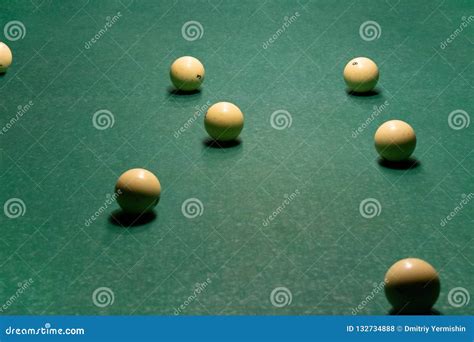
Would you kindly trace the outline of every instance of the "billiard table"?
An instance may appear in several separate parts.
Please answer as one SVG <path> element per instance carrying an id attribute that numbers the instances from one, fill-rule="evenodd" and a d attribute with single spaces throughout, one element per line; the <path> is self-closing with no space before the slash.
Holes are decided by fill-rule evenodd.
<path id="1" fill-rule="evenodd" d="M 429 262 L 439 273 L 442 293 L 430 314 L 465 315 L 473 313 L 470 297 L 474 290 L 474 132 L 472 124 L 474 75 L 474 4 L 471 0 L 447 1 L 155 1 L 147 0 L 3 1 L 0 16 L 0 37 L 13 51 L 13 64 L 0 79 L 0 106 L 1 196 L 0 302 L 1 314 L 18 315 L 257 315 L 394 315 L 383 293 L 385 271 L 398 260 L 413 256 Z M 156 174 L 162 185 L 161 199 L 154 211 L 135 218 L 120 212 L 113 189 L 119 175 L 130 168 L 144 168 Z M 410 161 L 393 164 L 379 159 L 372 140 L 377 127 L 391 118 L 408 122 L 416 131 L 417 147 Z M 233 102 L 243 111 L 246 123 L 238 141 L 221 145 L 208 139 L 203 122 L 207 107 L 219 101 Z M 375 90 L 362 95 L 348 92 L 341 73 L 347 62 L 357 56 L 367 56 L 377 63 L 381 76 Z M 174 59 L 187 55 L 200 59 L 207 70 L 201 90 L 185 94 L 172 88 L 168 70 Z"/>

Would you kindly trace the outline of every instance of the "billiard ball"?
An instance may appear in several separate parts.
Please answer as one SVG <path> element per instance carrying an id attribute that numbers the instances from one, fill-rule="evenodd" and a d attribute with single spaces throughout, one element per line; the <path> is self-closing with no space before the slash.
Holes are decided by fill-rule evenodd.
<path id="1" fill-rule="evenodd" d="M 346 83 L 350 91 L 361 93 L 372 91 L 378 81 L 379 77 L 379 71 L 377 66 L 375 62 L 368 58 L 364 57 L 357 57 L 348 62 L 344 69 L 343 75 Z"/>
<path id="2" fill-rule="evenodd" d="M 159 180 L 153 173 L 145 169 L 139 168 L 135 168 L 124 172 L 119 178 L 115 187 L 115 193 L 117 197 L 117 202 L 123 210 L 125 212 L 133 214 L 141 214 L 152 210 L 158 203 L 160 199 L 161 187 Z"/>
<path id="3" fill-rule="evenodd" d="M 385 294 L 396 313 L 424 313 L 429 312 L 435 303 L 440 293 L 440 284 L 439 275 L 432 265 L 423 260 L 416 258 L 407 258 L 398 261 L 390 267 L 385 276 Z"/>
<path id="4" fill-rule="evenodd" d="M 243 128 L 244 120 L 243 114 L 237 106 L 228 102 L 220 102 L 211 106 L 208 110 L 204 118 L 205 128 L 207 132 L 214 140 L 221 141 L 231 141 L 236 139 L 239 135 Z"/>
<path id="5" fill-rule="evenodd" d="M 409 158 L 413 152 L 416 146 L 416 137 L 415 132 L 409 124 L 400 120 L 391 120 L 382 124 L 377 130 L 374 137 L 376 150 L 382 158 L 393 162 L 397 162 L 405 160 Z"/>
<path id="6" fill-rule="evenodd" d="M 5 73 L 8 68 L 9 68 L 12 62 L 12 53 L 10 49 L 5 43 L 1 42 L 0 43 L 0 73 Z"/>
<path id="7" fill-rule="evenodd" d="M 193 91 L 198 89 L 201 85 L 204 79 L 205 74 L 205 70 L 203 64 L 197 59 L 193 57 L 189 56 L 184 56 L 175 60 L 171 66 L 170 71 L 170 76 L 171 80 L 174 85 L 178 90 L 187 91 Z"/>

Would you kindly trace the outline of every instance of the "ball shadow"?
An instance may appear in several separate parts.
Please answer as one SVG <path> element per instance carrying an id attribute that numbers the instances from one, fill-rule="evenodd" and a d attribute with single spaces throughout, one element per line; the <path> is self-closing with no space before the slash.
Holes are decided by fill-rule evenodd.
<path id="1" fill-rule="evenodd" d="M 236 139 L 228 141 L 219 141 L 209 138 L 207 138 L 203 140 L 203 145 L 210 148 L 217 149 L 224 149 L 236 147 L 241 145 L 242 143 L 240 139 Z"/>
<path id="2" fill-rule="evenodd" d="M 2 72 L 0 72 L 0 78 L 2 78 L 6 76 L 6 71 Z"/>
<path id="3" fill-rule="evenodd" d="M 173 96 L 178 97 L 187 96 L 200 95 L 201 93 L 201 89 L 197 89 L 190 91 L 186 91 L 177 89 L 171 86 L 170 85 L 167 89 L 168 96 Z"/>
<path id="4" fill-rule="evenodd" d="M 394 161 L 390 161 L 383 158 L 379 158 L 377 162 L 380 166 L 391 169 L 400 170 L 405 170 L 419 168 L 417 167 L 421 166 L 421 162 L 415 158 L 410 158 L 406 160 L 396 162 Z"/>
<path id="5" fill-rule="evenodd" d="M 443 315 L 441 312 L 433 308 L 429 310 L 416 312 L 406 312 L 398 310 L 396 310 L 393 308 L 389 310 L 388 315 L 395 316 L 405 316 L 409 315 L 414 316 L 439 316 Z"/>
<path id="6" fill-rule="evenodd" d="M 346 93 L 350 96 L 359 97 L 372 97 L 377 96 L 381 94 L 381 91 L 380 91 L 376 89 L 366 92 L 357 92 L 352 90 L 346 89 Z"/>
<path id="7" fill-rule="evenodd" d="M 109 216 L 108 221 L 115 226 L 122 228 L 129 228 L 142 226 L 147 224 L 157 219 L 157 215 L 154 211 L 150 211 L 142 214 L 131 214 L 119 209 L 112 212 Z"/>

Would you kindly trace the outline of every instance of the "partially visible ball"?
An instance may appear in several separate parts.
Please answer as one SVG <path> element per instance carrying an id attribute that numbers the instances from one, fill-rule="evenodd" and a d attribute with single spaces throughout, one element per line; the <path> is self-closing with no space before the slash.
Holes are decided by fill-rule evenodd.
<path id="1" fill-rule="evenodd" d="M 416 146 L 416 135 L 414 129 L 406 122 L 399 120 L 391 120 L 382 124 L 377 130 L 374 137 L 375 143 L 375 147 L 380 156 L 386 160 L 396 162 L 408 159 L 412 154 Z"/>
<path id="2" fill-rule="evenodd" d="M 135 168 L 124 172 L 119 178 L 115 187 L 115 191 L 118 203 L 123 210 L 125 212 L 133 214 L 141 214 L 152 210 L 158 203 L 160 199 L 161 187 L 159 180 L 153 173 L 145 169 Z"/>
<path id="3" fill-rule="evenodd" d="M 5 43 L 1 42 L 0 43 L 0 73 L 5 73 L 12 63 L 12 59 L 13 59 L 12 53 L 10 49 Z"/>
<path id="4" fill-rule="evenodd" d="M 346 84 L 351 91 L 362 93 L 367 92 L 373 90 L 378 81 L 379 77 L 379 71 L 377 66 L 374 61 L 368 58 L 364 57 L 357 57 L 348 62 L 344 69 L 343 75 L 345 80 Z"/>
<path id="5" fill-rule="evenodd" d="M 228 102 L 220 102 L 211 106 L 208 110 L 204 118 L 205 128 L 207 132 L 214 140 L 221 141 L 228 141 L 235 140 L 239 135 L 243 129 L 244 119 L 243 113 L 241 111 L 236 105 Z"/>
<path id="6" fill-rule="evenodd" d="M 170 73 L 170 77 L 172 82 L 177 89 L 185 91 L 193 91 L 198 89 L 201 85 L 204 80 L 205 70 L 203 64 L 197 59 L 193 57 L 188 56 L 184 56 L 179 58 L 175 60 L 171 66 Z"/>
<path id="7" fill-rule="evenodd" d="M 440 291 L 440 284 L 439 275 L 432 265 L 423 260 L 416 258 L 406 258 L 398 261 L 390 267 L 385 276 L 385 293 L 388 300 L 397 313 L 425 313 L 430 311 L 438 298 Z"/>

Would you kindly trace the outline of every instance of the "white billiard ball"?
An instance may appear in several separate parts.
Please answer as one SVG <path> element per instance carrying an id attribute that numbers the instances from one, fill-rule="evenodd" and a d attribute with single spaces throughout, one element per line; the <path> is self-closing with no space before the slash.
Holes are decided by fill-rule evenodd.
<path id="1" fill-rule="evenodd" d="M 174 85 L 178 90 L 187 91 L 193 91 L 199 89 L 199 88 L 204 80 L 205 70 L 203 64 L 197 59 L 193 57 L 189 56 L 184 56 L 175 60 L 171 66 L 170 71 L 170 76 L 171 80 Z"/>
<path id="2" fill-rule="evenodd" d="M 377 66 L 375 62 L 368 58 L 364 57 L 357 57 L 348 62 L 344 69 L 343 75 L 345 80 L 346 84 L 350 91 L 362 93 L 367 92 L 373 90 L 379 78 L 379 71 Z"/>
<path id="3" fill-rule="evenodd" d="M 12 63 L 12 59 L 13 59 L 12 53 L 10 49 L 5 43 L 1 42 L 0 43 L 0 73 L 5 73 Z"/>
<path id="4" fill-rule="evenodd" d="M 228 102 L 220 102 L 211 106 L 208 110 L 204 118 L 205 128 L 207 132 L 214 140 L 221 141 L 228 141 L 235 140 L 239 135 L 243 129 L 244 119 L 243 113 L 241 111 L 236 105 Z"/>
<path id="5" fill-rule="evenodd" d="M 382 124 L 377 130 L 374 137 L 375 147 L 381 157 L 387 160 L 396 162 L 405 160 L 409 158 L 415 149 L 416 145 L 416 135 L 414 129 L 406 122 L 399 120 L 391 120 Z"/>
<path id="6" fill-rule="evenodd" d="M 159 180 L 153 173 L 145 169 L 139 168 L 135 168 L 124 172 L 119 178 L 115 187 L 115 194 L 117 197 L 117 201 L 124 212 L 135 214 L 141 214 L 152 210 L 158 203 L 160 199 L 161 187 Z"/>

